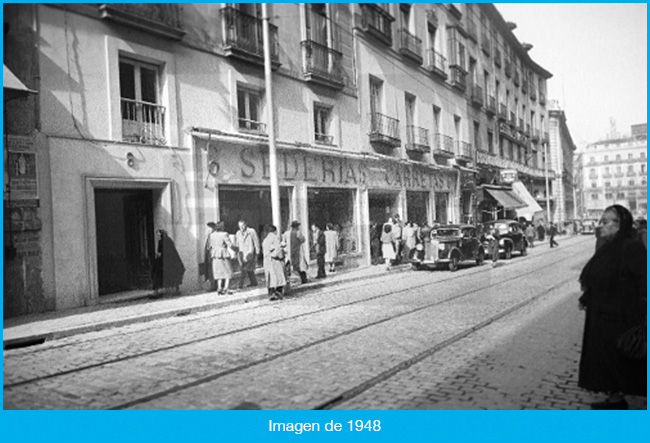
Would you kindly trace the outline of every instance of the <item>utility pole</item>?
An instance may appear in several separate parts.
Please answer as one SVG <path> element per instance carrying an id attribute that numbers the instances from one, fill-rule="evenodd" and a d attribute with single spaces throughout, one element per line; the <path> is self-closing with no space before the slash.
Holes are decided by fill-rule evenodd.
<path id="1" fill-rule="evenodd" d="M 551 222 L 550 194 L 549 177 L 548 164 L 550 160 L 549 155 L 549 149 L 550 139 L 544 144 L 545 156 L 544 168 L 545 170 L 545 180 L 546 198 L 547 218 L 547 222 Z"/>
<path id="2" fill-rule="evenodd" d="M 281 223 L 280 196 L 277 169 L 277 155 L 275 142 L 274 107 L 272 85 L 271 40 L 270 42 L 268 3 L 262 3 L 263 27 L 264 63 L 266 96 L 268 101 L 267 108 L 267 112 L 269 148 L 269 158 L 272 214 L 273 225 L 282 233 L 283 229 Z"/>

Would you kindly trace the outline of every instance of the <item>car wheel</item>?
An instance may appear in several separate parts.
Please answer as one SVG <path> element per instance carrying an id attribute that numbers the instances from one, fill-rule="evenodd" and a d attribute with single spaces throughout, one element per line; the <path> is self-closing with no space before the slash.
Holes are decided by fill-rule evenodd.
<path id="1" fill-rule="evenodd" d="M 459 259 L 457 255 L 455 255 L 451 257 L 451 260 L 448 265 L 448 269 L 452 272 L 458 271 Z"/>
<path id="2" fill-rule="evenodd" d="M 510 260 L 512 257 L 512 248 L 510 247 L 506 247 L 505 254 L 505 258 L 506 260 Z"/>
<path id="3" fill-rule="evenodd" d="M 485 258 L 485 254 L 483 250 L 479 250 L 478 253 L 477 260 L 476 258 L 476 263 L 479 267 L 480 266 L 483 264 Z"/>

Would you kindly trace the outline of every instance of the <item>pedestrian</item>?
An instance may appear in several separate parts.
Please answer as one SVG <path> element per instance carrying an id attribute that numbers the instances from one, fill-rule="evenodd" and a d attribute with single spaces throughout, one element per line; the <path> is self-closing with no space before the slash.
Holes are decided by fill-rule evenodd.
<path id="1" fill-rule="evenodd" d="M 548 231 L 549 239 L 549 243 L 551 248 L 559 246 L 559 245 L 554 239 L 557 234 L 557 229 L 554 223 L 552 222 L 551 221 L 550 226 Z"/>
<path id="2" fill-rule="evenodd" d="M 245 219 L 238 222 L 239 229 L 235 236 L 235 242 L 237 250 L 237 258 L 240 269 L 240 275 L 239 288 L 243 290 L 246 276 L 248 276 L 249 282 L 249 287 L 256 287 L 258 283 L 255 275 L 255 271 L 257 263 L 257 256 L 261 253 L 260 242 L 257 233 L 253 228 L 249 227 Z"/>
<path id="3" fill-rule="evenodd" d="M 332 223 L 327 223 L 326 228 L 324 235 L 326 244 L 326 248 L 325 261 L 327 263 L 329 272 L 331 273 L 335 272 L 335 266 L 338 255 L 339 247 L 340 243 L 339 238 L 339 234 Z"/>
<path id="4" fill-rule="evenodd" d="M 483 242 L 488 242 L 488 248 L 487 246 L 489 256 L 491 256 L 492 260 L 492 267 L 496 267 L 497 262 L 499 257 L 499 249 L 500 235 L 498 230 L 496 226 L 491 227 L 493 228 L 486 227 L 485 232 L 481 240 Z"/>
<path id="5" fill-rule="evenodd" d="M 283 292 L 286 282 L 284 266 L 285 258 L 285 251 L 283 243 L 277 234 L 277 228 L 271 225 L 267 225 L 264 230 L 264 239 L 262 243 L 263 257 L 263 264 L 265 275 L 265 279 L 270 300 L 278 300 L 283 298 Z"/>
<path id="6" fill-rule="evenodd" d="M 590 404 L 592 409 L 628 409 L 624 395 L 647 396 L 647 360 L 633 360 L 626 357 L 616 348 L 616 341 L 619 336 L 633 327 L 646 324 L 647 285 L 647 260 L 646 249 L 634 237 L 631 213 L 619 204 L 606 208 L 599 223 L 603 244 L 584 267 L 580 276 L 580 282 L 583 293 L 579 300 L 579 308 L 586 311 L 578 384 L 582 388 L 592 391 L 607 393 L 606 400 Z"/>
<path id="7" fill-rule="evenodd" d="M 544 241 L 545 237 L 546 230 L 542 221 L 540 221 L 537 228 L 538 238 L 539 242 Z"/>
<path id="8" fill-rule="evenodd" d="M 212 266 L 212 291 L 216 290 L 219 295 L 230 293 L 229 289 L 229 284 L 233 274 L 231 261 L 236 255 L 232 247 L 233 245 L 229 235 L 225 230 L 224 222 L 220 221 L 215 224 L 213 231 L 208 235 L 207 247 L 210 254 Z"/>
<path id="9" fill-rule="evenodd" d="M 391 268 L 392 263 L 396 258 L 396 243 L 393 234 L 394 225 L 389 217 L 388 222 L 383 225 L 382 230 L 381 238 L 380 238 L 382 246 L 382 255 L 384 259 L 386 265 L 386 269 L 388 272 Z"/>
<path id="10" fill-rule="evenodd" d="M 414 226 L 413 222 L 408 221 L 404 227 L 402 232 L 403 236 L 403 258 L 409 263 L 411 258 L 412 253 L 415 249 L 417 242 L 417 231 Z"/>
<path id="11" fill-rule="evenodd" d="M 158 232 L 157 253 L 154 261 L 152 273 L 153 281 L 153 288 L 154 292 L 153 297 L 157 298 L 161 296 L 161 292 L 166 288 L 174 288 L 174 294 L 179 295 L 185 269 L 184 265 L 177 251 L 173 242 L 165 230 L 161 229 Z"/>
<path id="12" fill-rule="evenodd" d="M 528 246 L 531 248 L 535 247 L 534 246 L 534 242 L 536 234 L 535 229 L 532 223 L 532 222 L 527 225 L 527 226 L 525 230 L 525 234 L 528 242 Z"/>
<path id="13" fill-rule="evenodd" d="M 378 265 L 381 253 L 381 239 L 380 241 L 381 233 L 381 229 L 378 223 L 373 223 L 370 227 L 369 234 L 370 238 L 371 260 L 371 265 Z"/>
<path id="14" fill-rule="evenodd" d="M 308 263 L 303 249 L 305 245 L 305 238 L 300 231 L 301 222 L 293 221 L 290 226 L 289 230 L 285 232 L 283 240 L 287 246 L 288 255 L 287 260 L 292 270 L 298 273 L 303 284 L 308 282 L 307 275 Z"/>
<path id="15" fill-rule="evenodd" d="M 312 231 L 312 250 L 316 256 L 317 262 L 317 269 L 318 269 L 316 278 L 321 279 L 326 277 L 325 266 L 326 245 L 326 241 L 325 236 L 322 230 L 314 223 L 313 223 L 311 227 Z"/>
<path id="16" fill-rule="evenodd" d="M 393 216 L 393 225 L 392 234 L 394 239 L 395 247 L 395 263 L 397 264 L 401 263 L 402 259 L 403 247 L 403 224 L 398 213 Z"/>

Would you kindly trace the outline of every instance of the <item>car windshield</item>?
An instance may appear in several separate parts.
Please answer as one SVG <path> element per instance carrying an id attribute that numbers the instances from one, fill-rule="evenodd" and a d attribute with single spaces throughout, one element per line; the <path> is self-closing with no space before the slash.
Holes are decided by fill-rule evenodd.
<path id="1" fill-rule="evenodd" d="M 499 223 L 495 224 L 495 227 L 499 233 L 499 234 L 503 235 L 508 233 L 509 231 L 509 224 L 505 223 Z"/>
<path id="2" fill-rule="evenodd" d="M 436 234 L 434 235 L 441 236 L 460 236 L 460 230 L 455 228 L 438 228 Z"/>

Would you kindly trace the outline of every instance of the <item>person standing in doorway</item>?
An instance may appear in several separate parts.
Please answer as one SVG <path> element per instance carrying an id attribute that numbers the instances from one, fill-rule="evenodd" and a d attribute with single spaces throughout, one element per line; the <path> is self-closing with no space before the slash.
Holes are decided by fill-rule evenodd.
<path id="1" fill-rule="evenodd" d="M 551 248 L 559 246 L 559 245 L 554 239 L 557 234 L 557 229 L 554 223 L 552 222 L 551 221 L 550 226 L 548 231 L 549 239 L 549 243 Z"/>
<path id="2" fill-rule="evenodd" d="M 238 224 L 239 228 L 235 237 L 237 249 L 237 257 L 240 268 L 240 276 L 239 287 L 241 290 L 244 286 L 246 275 L 249 279 L 249 287 L 256 287 L 258 284 L 255 274 L 255 270 L 257 262 L 257 255 L 261 252 L 259 239 L 256 231 L 252 228 L 248 226 L 246 221 L 240 220 Z"/>
<path id="3" fill-rule="evenodd" d="M 325 266 L 326 244 L 326 239 L 324 234 L 322 230 L 321 230 L 314 222 L 311 227 L 312 231 L 312 249 L 316 257 L 317 263 L 317 274 L 316 278 L 321 279 L 326 277 Z"/>
<path id="4" fill-rule="evenodd" d="M 380 264 L 379 263 L 381 251 L 381 243 L 380 239 L 381 235 L 381 228 L 378 223 L 372 223 L 369 232 L 370 238 L 371 260 L 371 264 L 374 265 Z"/>
<path id="5" fill-rule="evenodd" d="M 267 225 L 264 230 L 264 239 L 262 244 L 263 256 L 264 256 L 263 263 L 266 283 L 270 300 L 278 300 L 283 298 L 283 292 L 286 281 L 284 269 L 285 254 L 285 250 L 277 233 L 277 228 L 271 225 Z"/>
<path id="6" fill-rule="evenodd" d="M 154 261 L 153 272 L 153 280 L 154 298 L 160 298 L 163 288 L 175 288 L 174 294 L 179 295 L 185 269 L 184 265 L 177 251 L 173 242 L 164 229 L 159 229 L 158 236 L 157 254 Z"/>
<path id="7" fill-rule="evenodd" d="M 221 295 L 229 293 L 229 283 L 233 273 L 230 259 L 234 258 L 233 254 L 232 243 L 228 234 L 225 230 L 225 224 L 221 221 L 216 223 L 214 230 L 209 234 L 207 247 L 210 253 L 212 265 L 212 270 L 213 278 L 216 283 L 213 287 Z"/>
<path id="8" fill-rule="evenodd" d="M 301 222 L 293 221 L 290 226 L 289 230 L 285 232 L 283 240 L 287 246 L 288 254 L 288 258 L 292 270 L 298 273 L 303 284 L 308 282 L 307 275 L 308 264 L 304 250 L 305 238 L 300 231 Z"/>
<path id="9" fill-rule="evenodd" d="M 382 246 L 382 255 L 384 259 L 387 271 L 389 271 L 393 262 L 396 258 L 395 243 L 395 239 L 393 235 L 394 224 L 391 218 L 383 225 L 380 239 Z"/>
<path id="10" fill-rule="evenodd" d="M 395 214 L 393 218 L 393 228 L 392 232 L 395 244 L 395 253 L 396 255 L 395 260 L 396 264 L 401 263 L 403 251 L 403 224 L 400 218 L 399 214 Z"/>
<path id="11" fill-rule="evenodd" d="M 325 261 L 328 266 L 328 271 L 331 273 L 335 272 L 335 264 L 338 257 L 339 245 L 340 244 L 338 231 L 334 227 L 333 223 L 327 223 L 325 234 L 324 232 L 326 247 Z"/>

